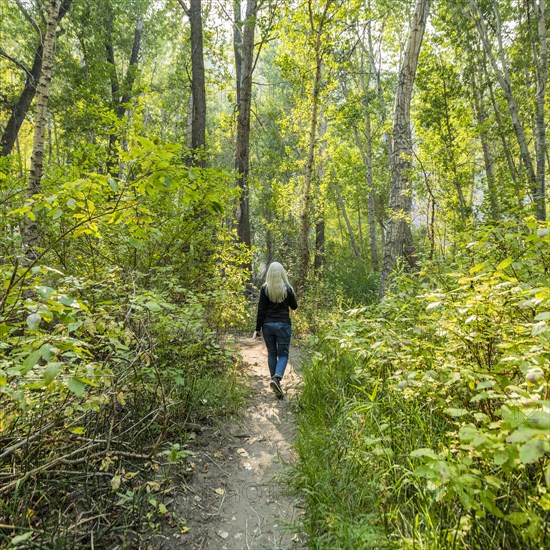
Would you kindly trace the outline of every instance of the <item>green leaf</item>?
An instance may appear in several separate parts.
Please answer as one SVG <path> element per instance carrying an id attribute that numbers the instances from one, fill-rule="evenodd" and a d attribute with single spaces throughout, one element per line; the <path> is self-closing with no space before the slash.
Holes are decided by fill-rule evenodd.
<path id="1" fill-rule="evenodd" d="M 537 438 L 535 438 L 528 441 L 520 448 L 519 453 L 519 457 L 522 463 L 527 464 L 531 464 L 536 462 L 542 457 L 543 457 L 550 446 L 547 441 Z"/>
<path id="2" fill-rule="evenodd" d="M 469 414 L 469 411 L 465 409 L 453 408 L 449 408 L 445 410 L 445 413 L 453 417 L 461 417 L 465 415 Z"/>
<path id="3" fill-rule="evenodd" d="M 435 460 L 439 460 L 439 458 L 437 454 L 431 449 L 427 448 L 420 448 L 415 450 L 410 453 L 410 456 L 416 458 L 422 458 L 424 457 L 429 458 Z"/>
<path id="4" fill-rule="evenodd" d="M 74 377 L 73 377 L 68 380 L 68 384 L 67 385 L 69 390 L 79 397 L 83 397 L 85 394 L 85 385 L 78 378 Z"/>
<path id="5" fill-rule="evenodd" d="M 76 307 L 77 305 L 76 301 L 73 298 L 66 295 L 61 295 L 58 299 L 59 302 L 64 305 L 69 306 Z"/>
<path id="6" fill-rule="evenodd" d="M 51 310 L 45 307 L 41 307 L 38 313 L 39 313 L 40 316 L 44 321 L 49 322 L 53 319 L 53 314 Z"/>
<path id="7" fill-rule="evenodd" d="M 20 544 L 29 540 L 33 534 L 33 531 L 28 531 L 24 533 L 16 536 L 11 539 L 11 543 L 14 547 Z"/>
<path id="8" fill-rule="evenodd" d="M 59 350 L 52 345 L 48 343 L 43 345 L 40 349 L 42 358 L 48 361 L 54 357 Z"/>
<path id="9" fill-rule="evenodd" d="M 476 265 L 472 267 L 469 271 L 470 274 L 474 274 L 480 271 L 485 268 L 486 264 L 487 263 L 483 262 L 481 263 Z"/>
<path id="10" fill-rule="evenodd" d="M 490 491 L 485 491 L 481 492 L 480 497 L 481 501 L 485 508 L 495 516 L 501 518 L 505 517 L 500 509 L 496 506 L 495 502 L 496 498 L 494 494 Z"/>
<path id="11" fill-rule="evenodd" d="M 40 323 L 41 319 L 41 317 L 39 313 L 33 313 L 27 317 L 26 322 L 29 328 L 29 329 L 33 330 L 37 329 Z"/>
<path id="12" fill-rule="evenodd" d="M 59 208 L 55 209 L 50 215 L 50 217 L 54 220 L 58 219 L 59 218 L 63 215 L 63 210 L 62 210 Z"/>
<path id="13" fill-rule="evenodd" d="M 81 435 L 85 433 L 85 427 L 84 427 L 78 426 L 80 427 L 76 427 L 68 428 L 68 431 L 72 433 L 77 435 Z"/>
<path id="14" fill-rule="evenodd" d="M 54 380 L 61 369 L 64 363 L 58 362 L 51 362 L 46 366 L 43 377 L 44 385 L 48 385 Z"/>
<path id="15" fill-rule="evenodd" d="M 39 286 L 34 290 L 43 298 L 49 298 L 53 293 L 54 295 L 55 291 L 53 288 L 46 286 Z"/>
<path id="16" fill-rule="evenodd" d="M 162 311 L 162 309 L 160 305 L 156 302 L 150 301 L 146 302 L 145 302 L 144 306 L 152 312 L 157 312 Z"/>
<path id="17" fill-rule="evenodd" d="M 19 373 L 25 374 L 31 370 L 35 366 L 39 360 L 42 354 L 41 350 L 36 350 L 29 355 L 23 363 Z"/>
<path id="18" fill-rule="evenodd" d="M 517 526 L 523 525 L 528 522 L 530 517 L 528 513 L 522 512 L 512 512 L 514 513 L 507 514 L 504 519 L 510 523 Z"/>
<path id="19" fill-rule="evenodd" d="M 534 320 L 537 321 L 549 320 L 550 318 L 550 311 L 547 311 L 540 313 L 535 316 Z"/>
<path id="20" fill-rule="evenodd" d="M 497 271 L 501 271 L 507 268 L 508 266 L 512 264 L 513 260 L 511 257 L 506 258 L 506 259 L 499 263 L 496 269 Z"/>

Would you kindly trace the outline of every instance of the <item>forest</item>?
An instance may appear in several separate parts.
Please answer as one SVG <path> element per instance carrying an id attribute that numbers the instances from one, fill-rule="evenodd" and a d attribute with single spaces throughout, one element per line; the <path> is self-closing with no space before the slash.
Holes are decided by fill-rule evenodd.
<path id="1" fill-rule="evenodd" d="M 294 463 L 286 474 L 289 488 L 303 503 L 302 528 L 309 548 L 541 549 L 550 547 L 550 228 L 546 180 L 550 174 L 548 82 L 550 9 L 543 0 L 0 0 L 0 548 L 138 548 L 146 533 L 173 528 L 183 534 L 194 528 L 171 507 L 167 477 L 188 471 L 195 427 L 238 415 L 248 400 L 240 359 L 231 342 L 253 333 L 258 293 L 268 265 L 276 260 L 286 267 L 300 304 L 293 318 L 294 343 L 303 351 L 302 385 L 295 403 Z"/>

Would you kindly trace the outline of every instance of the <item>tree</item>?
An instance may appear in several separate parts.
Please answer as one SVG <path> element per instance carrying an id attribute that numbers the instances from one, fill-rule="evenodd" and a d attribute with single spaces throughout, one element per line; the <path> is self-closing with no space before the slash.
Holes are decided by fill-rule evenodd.
<path id="1" fill-rule="evenodd" d="M 36 109 L 34 127 L 33 149 L 27 191 L 29 197 L 39 194 L 41 190 L 41 181 L 43 173 L 43 162 L 47 120 L 48 104 L 52 77 L 56 35 L 60 12 L 61 0 L 49 0 L 46 23 L 46 29 L 43 40 L 43 49 L 40 75 L 36 90 Z M 27 257 L 31 258 L 37 254 L 35 250 L 40 238 L 40 233 L 36 218 L 32 219 L 27 217 L 23 227 L 23 236 Z"/>
<path id="2" fill-rule="evenodd" d="M 38 35 L 38 40 L 32 66 L 29 70 L 22 62 L 17 62 L 17 65 L 25 70 L 26 76 L 25 84 L 17 101 L 13 107 L 9 118 L 4 128 L 0 142 L 0 156 L 6 156 L 11 153 L 22 124 L 30 108 L 32 102 L 36 94 L 39 81 L 42 70 L 44 55 L 44 41 L 42 38 L 43 31 L 32 17 L 25 9 L 23 5 L 19 4 L 24 13 L 24 15 Z M 62 0 L 57 19 L 57 26 L 70 8 L 72 0 Z"/>
<path id="3" fill-rule="evenodd" d="M 313 75 L 308 147 L 304 177 L 303 192 L 303 200 L 300 218 L 300 229 L 298 247 L 298 253 L 299 259 L 297 288 L 303 291 L 308 275 L 310 259 L 309 234 L 311 223 L 312 191 L 312 182 L 314 174 L 315 150 L 317 139 L 319 118 L 320 98 L 322 80 L 324 51 L 323 38 L 329 19 L 329 12 L 334 0 L 325 0 L 321 6 L 320 12 L 316 14 L 313 0 L 308 0 L 307 5 L 310 37 L 312 52 L 314 59 L 314 71 Z"/>
<path id="4" fill-rule="evenodd" d="M 544 169 L 535 171 L 524 126 L 520 114 L 517 100 L 513 92 L 510 68 L 505 54 L 501 15 L 497 0 L 493 0 L 491 4 L 495 23 L 495 36 L 497 43 L 497 55 L 494 54 L 486 24 L 478 0 L 468 0 L 471 16 L 474 21 L 485 52 L 495 74 L 506 99 L 523 166 L 529 183 L 535 206 L 537 217 L 542 220 L 546 217 L 544 190 Z M 536 129 L 537 141 L 536 150 L 540 163 L 540 167 L 544 168 L 545 158 L 544 98 L 547 76 L 547 62 L 546 29 L 544 21 L 544 0 L 537 4 L 537 14 L 543 15 L 538 24 L 540 43 L 540 53 L 537 67 L 538 71 L 536 109 Z"/>
<path id="5" fill-rule="evenodd" d="M 131 99 L 133 86 L 137 75 L 138 65 L 141 43 L 143 20 L 139 17 L 136 22 L 133 43 L 126 74 L 121 84 L 117 74 L 113 42 L 113 24 L 111 11 L 109 8 L 106 23 L 107 34 L 106 49 L 107 62 L 110 66 L 111 95 L 114 111 L 118 120 L 122 120 L 127 111 L 128 103 Z M 119 136 L 117 132 L 113 131 L 109 138 L 109 150 L 107 164 L 107 172 L 113 175 L 118 174 L 116 149 Z"/>
<path id="6" fill-rule="evenodd" d="M 192 70 L 191 83 L 191 147 L 192 151 L 191 164 L 202 167 L 206 166 L 205 148 L 206 144 L 206 91 L 203 46 L 202 0 L 191 0 L 188 7 L 184 0 L 177 0 L 190 21 L 191 59 L 191 66 Z"/>
<path id="7" fill-rule="evenodd" d="M 249 185 L 248 181 L 250 146 L 250 122 L 252 95 L 252 79 L 254 68 L 254 41 L 258 4 L 257 0 L 248 0 L 244 22 L 242 26 L 240 20 L 235 22 L 235 27 L 243 29 L 242 38 L 235 43 L 235 52 L 240 52 L 235 56 L 236 74 L 241 76 L 237 84 L 237 106 L 238 112 L 235 151 L 235 170 L 240 193 L 236 215 L 238 238 L 249 248 L 251 244 L 249 202 Z"/>
<path id="8" fill-rule="evenodd" d="M 414 82 L 420 50 L 429 12 L 430 0 L 417 0 L 407 44 L 403 56 L 402 64 L 399 72 L 393 119 L 390 201 L 389 200 L 390 216 L 386 237 L 381 274 L 380 295 L 384 296 L 389 278 L 399 259 L 405 256 L 410 262 L 414 264 L 414 254 L 410 224 L 410 218 L 412 203 L 410 184 L 410 173 L 412 166 L 412 140 L 410 124 L 410 108 Z"/>

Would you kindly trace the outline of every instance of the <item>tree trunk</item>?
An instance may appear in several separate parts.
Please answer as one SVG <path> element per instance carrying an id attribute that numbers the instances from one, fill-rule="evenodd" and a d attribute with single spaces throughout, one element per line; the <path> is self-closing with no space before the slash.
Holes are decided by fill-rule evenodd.
<path id="1" fill-rule="evenodd" d="M 500 16 L 497 3 L 493 3 L 495 16 L 496 28 L 495 32 L 497 40 L 500 66 L 492 50 L 486 26 L 480 9 L 477 0 L 468 0 L 471 12 L 474 19 L 484 49 L 494 71 L 498 81 L 506 99 L 512 123 L 520 151 L 520 155 L 530 186 L 533 197 L 537 197 L 537 181 L 523 126 L 520 118 L 518 106 L 512 90 L 511 83 L 510 71 L 505 57 Z"/>
<path id="2" fill-rule="evenodd" d="M 351 248 L 355 257 L 360 259 L 360 253 L 354 236 L 353 229 L 348 216 L 344 201 L 343 200 L 341 194 L 340 186 L 337 184 L 335 184 L 335 188 L 337 196 L 339 206 L 348 232 Z"/>
<path id="3" fill-rule="evenodd" d="M 545 189 L 546 142 L 545 107 L 545 98 L 548 75 L 548 57 L 547 34 L 545 7 L 545 0 L 533 0 L 536 14 L 539 43 L 538 59 L 536 59 L 537 69 L 536 107 L 535 122 L 535 128 L 536 172 L 536 189 L 534 194 L 534 198 L 536 205 L 536 216 L 538 220 L 546 220 Z"/>
<path id="4" fill-rule="evenodd" d="M 43 164 L 47 123 L 47 111 L 52 77 L 57 25 L 60 12 L 61 0 L 49 0 L 48 7 L 46 29 L 43 40 L 43 50 L 41 71 L 36 92 L 36 106 L 34 136 L 29 179 L 27 189 L 27 196 L 31 197 L 41 192 L 41 181 L 43 173 Z M 35 257 L 35 249 L 40 239 L 40 231 L 36 220 L 25 219 L 23 230 L 23 240 L 27 250 L 26 254 L 29 259 Z"/>
<path id="5" fill-rule="evenodd" d="M 484 162 L 491 217 L 494 221 L 500 219 L 500 209 L 497 194 L 493 157 L 491 150 L 490 141 L 486 128 L 488 119 L 483 100 L 476 78 L 476 74 L 474 69 L 471 76 L 471 88 L 474 105 L 474 110 L 478 125 L 480 139 Z"/>
<path id="6" fill-rule="evenodd" d="M 315 148 L 319 115 L 319 108 L 322 77 L 322 64 L 323 60 L 322 43 L 322 37 L 327 18 L 328 12 L 333 0 L 326 0 L 322 14 L 316 24 L 313 12 L 312 1 L 308 0 L 308 4 L 310 23 L 310 30 L 314 39 L 314 59 L 315 65 L 313 85 L 308 148 L 304 178 L 302 211 L 300 217 L 300 227 L 298 247 L 298 268 L 297 287 L 300 291 L 304 290 L 308 276 L 310 260 L 309 237 L 309 232 L 311 224 L 312 194 L 312 182 L 314 171 Z"/>
<path id="7" fill-rule="evenodd" d="M 486 79 L 487 88 L 488 88 L 492 105 L 498 132 L 506 159 L 511 178 L 518 195 L 518 206 L 521 206 L 521 199 L 519 196 L 519 191 L 518 172 L 507 138 L 506 133 L 496 98 L 494 89 L 486 64 L 486 55 L 484 51 L 484 59 L 482 60 L 483 72 Z"/>
<path id="8" fill-rule="evenodd" d="M 190 5 L 189 14 L 191 33 L 191 49 L 193 112 L 192 117 L 192 132 L 191 147 L 193 151 L 195 165 L 203 167 L 206 165 L 205 153 L 206 113 L 206 102 L 205 79 L 203 48 L 202 16 L 201 11 L 201 0 L 190 0 Z"/>
<path id="9" fill-rule="evenodd" d="M 356 143 L 361 154 L 366 170 L 368 191 L 367 200 L 367 210 L 369 229 L 369 243 L 371 266 L 374 271 L 379 271 L 379 265 L 378 249 L 376 239 L 375 196 L 373 174 L 372 139 L 372 135 L 370 117 L 370 113 L 366 113 L 366 143 L 364 148 L 356 127 L 354 127 L 354 132 Z"/>
<path id="10" fill-rule="evenodd" d="M 17 102 L 13 108 L 9 119 L 5 127 L 0 140 L 0 156 L 6 156 L 10 154 L 17 138 L 21 126 L 27 114 L 31 104 L 36 94 L 38 83 L 42 69 L 43 57 L 43 41 L 41 36 L 39 40 L 35 53 L 32 68 L 26 78 L 26 82 Z M 63 0 L 60 7 L 57 21 L 57 25 L 67 12 L 71 4 L 72 0 Z"/>
<path id="11" fill-rule="evenodd" d="M 239 95 L 237 128 L 236 137 L 235 168 L 237 179 L 237 185 L 241 191 L 236 214 L 237 226 L 237 233 L 240 241 L 250 248 L 251 242 L 249 207 L 249 185 L 248 181 L 250 148 L 250 122 L 252 95 L 252 81 L 254 62 L 254 39 L 257 11 L 257 0 L 248 0 L 241 44 L 242 52 L 241 78 L 238 95 Z"/>
<path id="12" fill-rule="evenodd" d="M 326 227 L 325 220 L 325 206 L 320 189 L 321 182 L 325 179 L 326 174 L 325 163 L 325 155 L 327 147 L 327 142 L 325 136 L 327 127 L 327 123 L 324 114 L 324 109 L 321 108 L 319 130 L 319 139 L 321 143 L 319 154 L 320 160 L 317 165 L 316 194 L 320 198 L 320 202 L 317 206 L 315 229 L 314 269 L 317 278 L 320 278 L 325 261 L 325 231 Z"/>
<path id="13" fill-rule="evenodd" d="M 236 82 L 236 104 L 238 109 L 240 102 L 240 93 L 242 69 L 242 42 L 243 44 L 242 29 L 241 0 L 234 0 L 233 4 L 234 12 L 233 41 L 234 56 L 235 60 Z"/>
<path id="14" fill-rule="evenodd" d="M 322 272 L 325 262 L 325 253 L 326 231 L 326 226 L 324 212 L 321 212 L 321 218 L 315 223 L 315 246 L 314 265 L 314 269 L 317 279 L 321 277 Z"/>
<path id="15" fill-rule="evenodd" d="M 120 85 L 116 70 L 116 63 L 114 55 L 114 50 L 112 38 L 112 16 L 109 12 L 106 22 L 107 31 L 106 54 L 107 60 L 110 66 L 111 93 L 113 108 L 118 120 L 122 120 L 128 109 L 128 103 L 131 99 L 133 86 L 137 73 L 143 23 L 141 18 L 137 19 L 134 35 L 134 39 L 128 67 L 122 85 Z M 118 155 L 116 151 L 117 145 L 120 135 L 116 132 L 112 132 L 109 138 L 109 148 L 107 162 L 107 170 L 109 174 L 116 175 L 118 172 Z"/>
<path id="16" fill-rule="evenodd" d="M 412 166 L 412 140 L 410 124 L 410 109 L 414 80 L 420 51 L 429 11 L 430 0 L 417 0 L 410 32 L 398 78 L 393 123 L 393 139 L 391 160 L 390 219 L 388 224 L 381 276 L 380 297 L 384 296 L 390 276 L 397 264 L 399 258 L 405 256 L 413 263 L 415 255 L 410 230 L 410 216 L 412 208 L 412 202 L 410 182 L 410 173 Z"/>

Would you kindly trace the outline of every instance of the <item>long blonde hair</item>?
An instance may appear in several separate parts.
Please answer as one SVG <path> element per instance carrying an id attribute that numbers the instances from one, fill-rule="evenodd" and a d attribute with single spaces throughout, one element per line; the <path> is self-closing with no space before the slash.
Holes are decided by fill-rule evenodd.
<path id="1" fill-rule="evenodd" d="M 278 303 L 282 303 L 287 296 L 289 287 L 293 292 L 293 289 L 289 282 L 287 274 L 285 270 L 281 264 L 277 262 L 272 262 L 269 267 L 266 274 L 265 290 L 267 295 L 271 302 Z"/>

